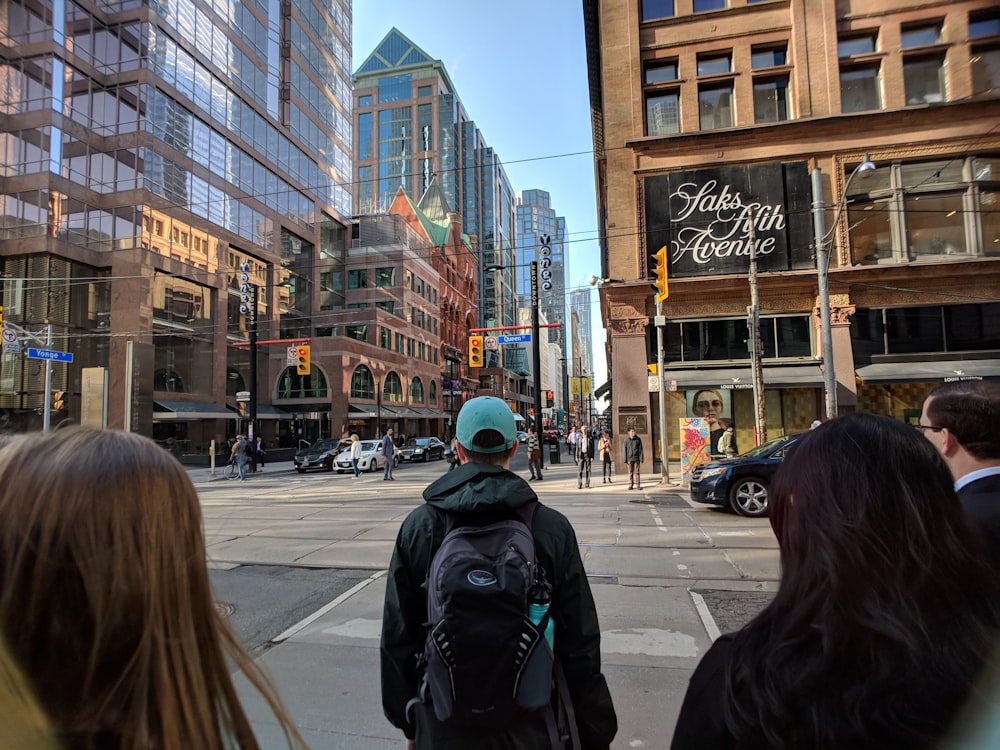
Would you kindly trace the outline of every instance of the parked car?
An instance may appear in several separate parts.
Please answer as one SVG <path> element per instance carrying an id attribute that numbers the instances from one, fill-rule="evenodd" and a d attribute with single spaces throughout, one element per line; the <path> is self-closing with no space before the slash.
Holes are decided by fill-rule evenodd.
<path id="1" fill-rule="evenodd" d="M 524 431 L 517 431 L 517 441 L 521 443 L 526 443 L 528 439 L 528 433 Z"/>
<path id="2" fill-rule="evenodd" d="M 443 459 L 446 446 L 441 440 L 435 437 L 424 437 L 422 438 L 409 438 L 400 450 L 400 459 L 404 461 L 427 461 L 439 459 Z"/>
<path id="3" fill-rule="evenodd" d="M 305 448 L 298 451 L 293 458 L 293 463 L 297 472 L 302 473 L 308 470 L 321 470 L 328 471 L 332 470 L 337 456 L 343 449 L 344 445 L 350 443 L 350 439 L 322 439 Z"/>
<path id="4" fill-rule="evenodd" d="M 374 472 L 385 468 L 385 458 L 382 454 L 383 444 L 382 440 L 362 440 L 361 444 L 362 455 L 359 461 L 359 470 Z M 338 474 L 347 471 L 353 471 L 353 465 L 350 450 L 350 442 L 347 447 L 336 458 L 336 468 Z M 395 449 L 394 466 L 399 464 L 399 450 Z"/>
<path id="5" fill-rule="evenodd" d="M 741 515 L 749 517 L 766 516 L 768 509 L 768 486 L 775 473 L 780 466 L 788 448 L 799 439 L 801 433 L 771 440 L 735 458 L 714 461 L 696 466 L 691 472 L 690 487 L 690 498 L 697 502 L 721 506 L 728 506 Z"/>
<path id="6" fill-rule="evenodd" d="M 560 433 L 555 430 L 543 430 L 543 444 L 558 444 L 560 439 Z"/>

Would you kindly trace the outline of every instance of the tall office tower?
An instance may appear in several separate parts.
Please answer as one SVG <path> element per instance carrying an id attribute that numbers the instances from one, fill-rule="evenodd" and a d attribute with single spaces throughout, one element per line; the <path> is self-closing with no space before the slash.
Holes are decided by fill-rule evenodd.
<path id="1" fill-rule="evenodd" d="M 531 297 L 530 286 L 530 263 L 537 260 L 540 264 L 540 273 L 547 270 L 551 275 L 552 290 L 539 290 L 539 306 L 550 323 L 566 323 L 566 291 L 567 230 L 565 218 L 557 215 L 550 205 L 550 194 L 543 190 L 534 189 L 522 191 L 518 194 L 517 213 L 517 265 L 516 288 L 519 307 L 530 307 Z M 564 346 L 567 336 L 563 329 L 548 329 L 548 341 Z M 549 238 L 550 254 L 543 257 L 541 253 L 543 235 Z M 548 257 L 547 268 L 543 260 Z"/>
<path id="2" fill-rule="evenodd" d="M 316 4 L 302 0 L 163 0 L 85 3 L 72 0 L 9 0 L 0 6 L 0 58 L 3 86 L 0 264 L 4 318 L 31 334 L 50 322 L 55 335 L 49 348 L 73 354 L 73 362 L 52 364 L 51 389 L 65 391 L 68 418 L 177 439 L 195 451 L 237 429 L 237 393 L 249 391 L 255 371 L 263 436 L 307 437 L 329 418 L 331 407 L 321 348 L 314 347 L 310 376 L 285 366 L 285 350 L 259 349 L 259 367 L 251 367 L 247 343 L 255 307 L 258 338 L 311 337 L 316 316 L 343 306 L 343 265 L 351 203 L 351 20 L 348 0 Z M 34 426 L 27 415 L 49 401 L 38 363 L 7 350 L 0 371 L 0 410 L 5 418 Z M 282 401 L 283 409 L 270 409 L 271 398 Z"/>
<path id="3" fill-rule="evenodd" d="M 498 156 L 466 113 L 441 60 L 434 59 L 393 27 L 353 74 L 356 136 L 355 171 L 357 210 L 359 214 L 385 212 L 400 186 L 410 196 L 421 196 L 435 178 L 448 204 L 461 213 L 464 231 L 473 238 L 479 258 L 479 321 L 481 325 L 514 325 L 515 208 L 514 193 Z"/>
<path id="4" fill-rule="evenodd" d="M 608 339 L 608 370 L 615 431 L 635 426 L 650 446 L 664 438 L 671 458 L 679 457 L 678 419 L 693 416 L 690 405 L 698 389 L 716 389 L 743 448 L 757 439 L 807 429 L 813 420 L 857 410 L 913 421 L 928 390 L 941 381 L 996 377 L 1000 369 L 1000 211 L 1000 9 L 994 0 L 930 3 L 914 0 L 865 4 L 835 0 L 696 0 L 692 2 L 584 0 L 602 259 L 599 290 Z M 668 434 L 659 435 L 659 393 L 649 393 L 647 364 L 658 362 L 657 309 L 650 287 L 661 251 L 666 257 L 669 296 L 661 302 L 665 368 L 660 377 Z"/>
<path id="5" fill-rule="evenodd" d="M 593 375 L 594 369 L 594 362 L 591 305 L 591 288 L 573 290 L 569 295 L 568 302 L 571 312 L 572 324 L 575 328 L 572 332 L 572 348 L 573 374 L 579 369 L 584 373 Z"/>

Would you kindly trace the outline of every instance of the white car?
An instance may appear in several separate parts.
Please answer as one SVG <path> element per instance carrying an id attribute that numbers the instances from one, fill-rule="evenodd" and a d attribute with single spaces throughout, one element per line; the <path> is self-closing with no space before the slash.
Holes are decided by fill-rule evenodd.
<path id="1" fill-rule="evenodd" d="M 358 463 L 360 471 L 375 472 L 385 468 L 385 458 L 382 454 L 383 440 L 361 440 L 362 454 Z M 343 473 L 347 471 L 354 471 L 349 447 L 336 457 L 335 465 L 337 473 Z M 394 466 L 398 466 L 398 448 L 394 460 Z"/>

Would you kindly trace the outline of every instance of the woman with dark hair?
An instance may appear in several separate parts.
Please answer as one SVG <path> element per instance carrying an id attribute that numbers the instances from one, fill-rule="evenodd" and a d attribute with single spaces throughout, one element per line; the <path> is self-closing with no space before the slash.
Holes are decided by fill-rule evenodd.
<path id="1" fill-rule="evenodd" d="M 933 447 L 916 431 L 890 418 L 856 413 L 827 423 L 805 434 L 790 451 L 770 488 L 771 522 L 780 546 L 783 579 L 775 599 L 741 631 L 720 637 L 701 661 L 691 680 L 673 737 L 672 750 L 728 748 L 930 748 L 939 744 L 967 704 L 982 697 L 974 689 L 1000 639 L 1000 589 L 964 519 L 949 472 Z"/>
<path id="2" fill-rule="evenodd" d="M 14 438 L 0 452 L 0 633 L 65 750 L 257 750 L 259 745 L 237 695 L 233 671 L 241 671 L 270 707 L 289 747 L 304 747 L 302 739 L 286 715 L 271 684 L 242 647 L 214 604 L 208 573 L 199 499 L 184 467 L 152 441 L 131 433 L 76 427 Z"/>

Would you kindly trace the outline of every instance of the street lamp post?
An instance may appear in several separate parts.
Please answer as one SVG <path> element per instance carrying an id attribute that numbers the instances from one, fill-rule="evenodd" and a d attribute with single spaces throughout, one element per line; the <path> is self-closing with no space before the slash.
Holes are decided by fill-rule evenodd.
<path id="1" fill-rule="evenodd" d="M 821 353 L 823 364 L 825 403 L 825 415 L 827 419 L 836 418 L 838 409 L 837 398 L 837 383 L 834 364 L 829 284 L 829 252 L 832 239 L 846 204 L 850 184 L 858 174 L 868 176 L 876 170 L 876 166 L 870 159 L 869 154 L 865 153 L 862 162 L 855 167 L 848 178 L 838 202 L 830 231 L 825 233 L 822 181 L 822 172 L 818 167 L 812 170 L 811 179 L 813 198 L 812 212 L 813 214 L 818 293 L 820 299 Z"/>

